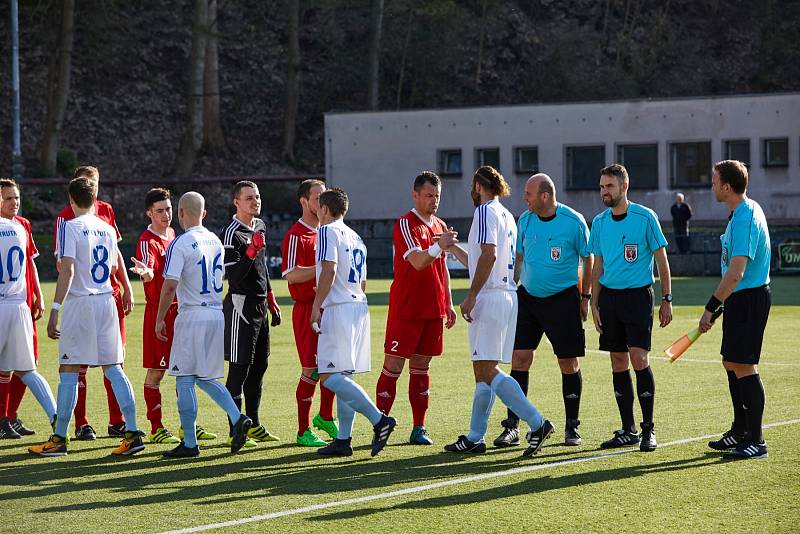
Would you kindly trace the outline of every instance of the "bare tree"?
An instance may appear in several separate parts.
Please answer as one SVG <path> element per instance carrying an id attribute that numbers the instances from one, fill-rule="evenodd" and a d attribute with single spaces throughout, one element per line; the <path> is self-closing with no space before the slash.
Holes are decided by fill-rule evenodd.
<path id="1" fill-rule="evenodd" d="M 481 17 L 479 23 L 479 45 L 476 63 L 475 80 L 476 89 L 479 86 L 480 82 L 484 51 L 485 31 L 486 20 L 487 2 L 486 0 L 482 0 L 481 5 Z"/>
<path id="2" fill-rule="evenodd" d="M 187 176 L 191 174 L 199 150 L 202 144 L 203 136 L 203 113 L 205 58 L 208 29 L 208 0 L 195 0 L 192 30 L 192 41 L 189 62 L 189 76 L 187 92 L 187 112 L 184 130 L 172 172 L 177 176 Z"/>
<path id="3" fill-rule="evenodd" d="M 412 31 L 414 16 L 414 5 L 412 4 L 408 11 L 408 17 L 406 25 L 406 33 L 402 50 L 400 67 L 396 98 L 396 108 L 400 109 L 401 106 L 402 92 L 404 82 L 407 59 L 408 52 Z"/>
<path id="4" fill-rule="evenodd" d="M 203 115 L 203 134 L 202 147 L 215 155 L 227 153 L 228 149 L 224 134 L 221 126 L 220 111 L 219 67 L 218 54 L 219 33 L 218 16 L 218 0 L 208 0 L 208 29 L 205 52 Z"/>
<path id="5" fill-rule="evenodd" d="M 384 4 L 383 0 L 371 0 L 370 29 L 368 67 L 369 99 L 369 109 L 376 110 L 379 108 L 379 88 L 380 54 L 382 27 Z"/>
<path id="6" fill-rule="evenodd" d="M 55 176 L 56 170 L 57 155 L 60 142 L 67 101 L 70 89 L 71 67 L 74 34 L 75 14 L 75 0 L 64 0 L 62 4 L 60 26 L 51 51 L 51 56 L 48 74 L 48 91 L 47 110 L 44 129 L 39 149 L 39 163 L 41 172 L 48 176 Z M 52 22 L 51 29 L 55 26 L 57 3 L 53 3 L 50 14 Z"/>
<path id="7" fill-rule="evenodd" d="M 288 43 L 286 97 L 283 156 L 290 162 L 295 163 L 294 147 L 296 135 L 296 128 L 299 100 L 299 78 L 300 58 L 299 35 L 299 25 L 300 11 L 299 0 L 288 0 Z"/>

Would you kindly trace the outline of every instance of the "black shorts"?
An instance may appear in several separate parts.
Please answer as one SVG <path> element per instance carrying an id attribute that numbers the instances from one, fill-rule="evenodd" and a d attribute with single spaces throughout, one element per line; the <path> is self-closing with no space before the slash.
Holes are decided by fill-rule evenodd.
<path id="1" fill-rule="evenodd" d="M 724 302 L 725 310 L 723 316 L 723 334 L 721 346 L 721 353 L 723 361 L 754 365 L 759 363 L 763 339 L 771 305 L 771 291 L 768 285 L 755 288 L 745 289 L 731 294 Z"/>
<path id="2" fill-rule="evenodd" d="M 598 305 L 602 324 L 602 333 L 599 340 L 599 349 L 603 351 L 616 352 L 628 352 L 630 347 L 637 347 L 650 351 L 653 319 L 653 305 L 654 295 L 652 286 L 626 289 L 613 289 L 602 287 L 600 293 Z"/>
<path id="3" fill-rule="evenodd" d="M 249 365 L 256 361 L 267 361 L 270 352 L 269 323 L 267 319 L 268 308 L 264 297 L 254 297 L 228 293 L 223 301 L 223 310 L 225 319 L 224 352 L 225 360 L 237 364 Z"/>
<path id="4" fill-rule="evenodd" d="M 532 296 L 520 285 L 517 290 L 518 302 L 518 309 L 514 350 L 536 350 L 544 333 L 549 339 L 558 358 L 581 357 L 585 355 L 585 334 L 580 314 L 580 296 L 577 286 L 566 289 L 548 297 L 541 298 Z"/>

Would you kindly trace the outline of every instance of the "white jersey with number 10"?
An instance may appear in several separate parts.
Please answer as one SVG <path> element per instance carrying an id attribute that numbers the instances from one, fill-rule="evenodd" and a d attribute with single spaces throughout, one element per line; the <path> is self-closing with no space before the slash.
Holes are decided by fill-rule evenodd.
<path id="1" fill-rule="evenodd" d="M 85 214 L 70 220 L 62 222 L 59 237 L 60 241 L 58 248 L 61 258 L 68 257 L 74 259 L 74 277 L 68 294 L 76 296 L 96 295 L 108 293 L 112 293 L 111 276 L 116 267 L 118 254 L 116 230 L 111 226 L 92 214 Z"/>
<path id="2" fill-rule="evenodd" d="M 360 284 L 367 279 L 367 250 L 360 236 L 341 220 L 337 220 L 329 224 L 320 227 L 318 232 L 317 249 L 316 277 L 318 283 L 323 261 L 331 261 L 336 263 L 335 279 L 329 293 L 320 307 L 325 308 L 339 304 L 352 303 L 366 303 L 367 299 Z"/>
<path id="3" fill-rule="evenodd" d="M 496 260 L 483 289 L 502 289 L 510 291 L 516 291 L 516 285 L 514 279 L 515 248 L 517 231 L 515 219 L 511 213 L 497 200 L 492 200 L 477 207 L 474 213 L 473 219 L 468 238 L 469 276 L 473 280 L 481 251 L 481 244 L 492 244 L 496 246 Z"/>
<path id="4" fill-rule="evenodd" d="M 178 280 L 177 294 L 179 313 L 189 306 L 199 306 L 222 309 L 222 301 L 224 266 L 224 249 L 218 237 L 203 226 L 195 226 L 188 229 L 173 240 L 168 248 L 163 278 Z"/>
<path id="5" fill-rule="evenodd" d="M 16 222 L 8 219 L 0 218 L 0 301 L 9 302 L 25 302 L 27 297 L 26 286 L 26 252 L 28 248 L 28 241 L 27 232 L 23 226 Z"/>

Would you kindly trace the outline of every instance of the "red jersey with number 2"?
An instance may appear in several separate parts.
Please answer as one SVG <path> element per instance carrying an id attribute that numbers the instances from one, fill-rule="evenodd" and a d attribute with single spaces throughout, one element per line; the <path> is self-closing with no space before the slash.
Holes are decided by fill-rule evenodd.
<path id="1" fill-rule="evenodd" d="M 429 222 L 424 221 L 414 209 L 396 220 L 393 231 L 394 259 L 394 277 L 390 290 L 388 319 L 428 319 L 441 318 L 446 315 L 446 255 L 443 251 L 430 265 L 419 271 L 407 260 L 408 255 L 415 250 L 425 251 L 437 242 L 438 236 L 447 230 L 446 223 L 434 215 Z"/>

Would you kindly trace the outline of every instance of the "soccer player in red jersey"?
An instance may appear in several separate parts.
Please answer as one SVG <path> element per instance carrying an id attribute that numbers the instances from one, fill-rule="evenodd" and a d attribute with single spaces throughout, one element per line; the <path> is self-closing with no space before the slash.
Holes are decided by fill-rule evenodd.
<path id="1" fill-rule="evenodd" d="M 177 313 L 177 301 L 173 301 L 167 310 L 165 318 L 167 342 L 156 338 L 155 327 L 163 281 L 163 272 L 168 246 L 175 238 L 175 230 L 171 227 L 172 217 L 171 195 L 168 190 L 161 188 L 152 188 L 145 196 L 146 214 L 150 220 L 150 224 L 139 237 L 136 249 L 136 256 L 132 258 L 133 266 L 130 271 L 142 278 L 146 300 L 143 324 L 143 367 L 147 370 L 144 385 L 144 397 L 147 408 L 147 417 L 151 424 L 150 443 L 179 444 L 181 440 L 164 427 L 162 420 L 162 402 L 160 390 L 160 384 L 169 365 L 174 323 Z"/>
<path id="2" fill-rule="evenodd" d="M 34 357 L 38 362 L 38 351 L 36 327 L 36 322 L 43 314 L 44 299 L 39 282 L 38 274 L 34 260 L 39 254 L 33 239 L 30 222 L 25 218 L 18 215 L 20 204 L 20 191 L 18 185 L 13 180 L 2 178 L 0 182 L 0 197 L 2 201 L 0 212 L 0 217 L 13 220 L 21 224 L 27 232 L 30 249 L 26 255 L 26 273 L 27 303 L 32 312 L 33 326 L 33 343 Z M 0 439 L 15 439 L 25 435 L 34 435 L 34 431 L 26 427 L 18 417 L 17 411 L 27 388 L 16 373 L 9 376 L 0 376 Z"/>
<path id="3" fill-rule="evenodd" d="M 118 259 L 121 268 L 117 269 L 112 279 L 113 294 L 117 307 L 121 337 L 124 345 L 126 339 L 124 317 L 129 314 L 133 306 L 133 293 L 121 253 Z M 83 367 L 79 374 L 79 389 L 77 405 L 74 411 L 76 431 L 75 435 L 77 440 L 93 440 L 97 437 L 94 430 L 89 424 L 86 414 L 86 374 L 87 368 Z M 108 379 L 104 377 L 104 385 L 106 389 L 109 413 L 108 435 L 114 437 L 125 437 L 125 422 Z M 98 199 L 94 207 L 94 214 L 116 230 L 118 241 L 122 239 L 116 224 L 114 212 L 111 205 Z M 75 217 L 72 207 L 68 204 L 57 216 L 54 226 L 54 253 L 58 259 L 59 230 L 62 223 Z M 90 166 L 82 166 L 75 170 L 73 178 L 85 177 L 99 183 L 99 172 L 97 168 Z M 120 293 L 120 286 L 124 292 Z"/>
<path id="4" fill-rule="evenodd" d="M 304 180 L 299 186 L 297 196 L 302 208 L 302 216 L 289 230 L 284 237 L 282 244 L 282 275 L 288 282 L 289 291 L 294 303 L 292 315 L 294 334 L 302 371 L 296 390 L 296 398 L 298 409 L 298 429 L 296 441 L 301 446 L 320 447 L 327 444 L 311 430 L 310 416 L 312 401 L 318 380 L 317 361 L 317 335 L 310 327 L 310 315 L 316 292 L 316 244 L 319 222 L 317 215 L 320 194 L 325 191 L 324 182 L 317 180 Z M 338 427 L 333 414 L 334 392 L 320 385 L 320 410 L 313 420 L 314 427 L 325 432 L 332 440 L 338 436 Z"/>
<path id="5" fill-rule="evenodd" d="M 429 404 L 430 375 L 429 370 L 432 357 L 441 355 L 443 350 L 443 318 L 448 329 L 455 325 L 456 317 L 451 298 L 449 274 L 439 239 L 445 239 L 449 247 L 456 235 L 436 216 L 441 194 L 441 179 L 435 174 L 426 170 L 416 177 L 412 194 L 414 208 L 396 221 L 393 231 L 394 259 L 394 279 L 390 289 L 389 306 L 384 347 L 385 357 L 382 371 L 376 386 L 376 397 L 378 409 L 388 416 L 395 399 L 397 381 L 408 359 L 410 376 L 408 393 L 413 415 L 413 429 L 409 440 L 411 444 L 429 445 L 433 443 L 425 427 L 425 417 Z"/>

